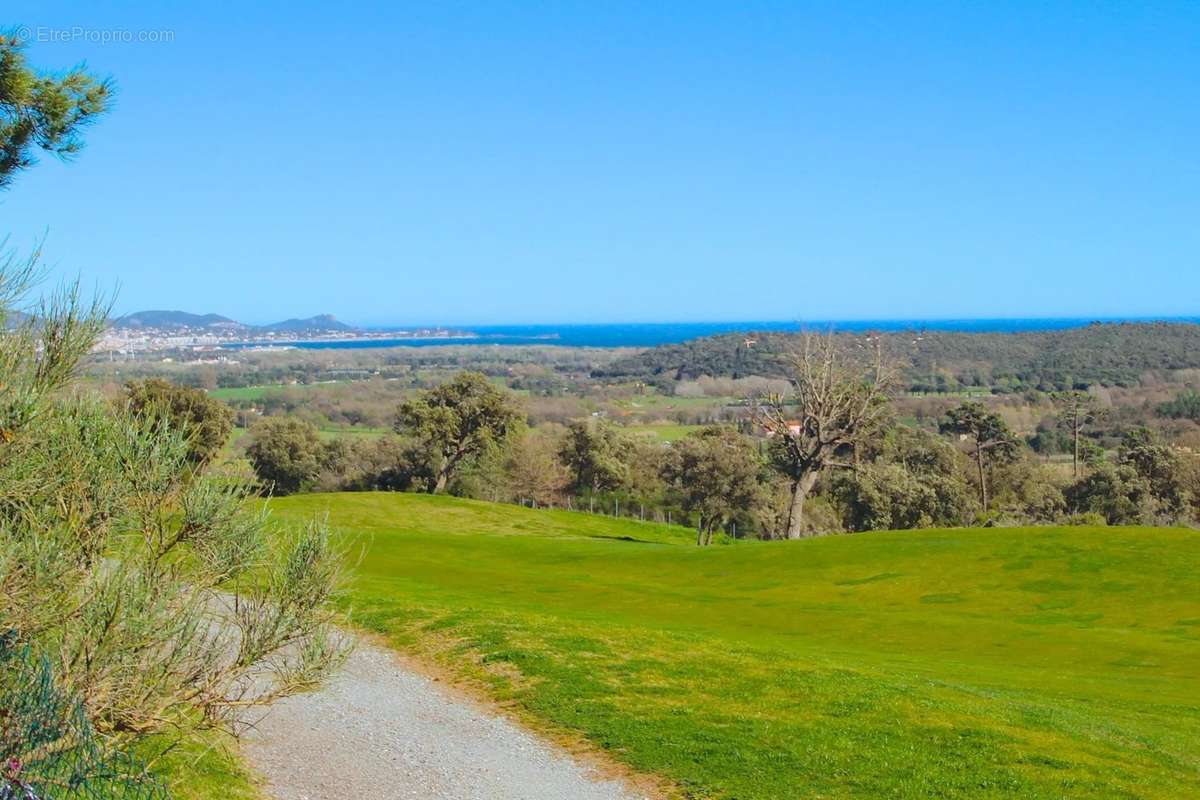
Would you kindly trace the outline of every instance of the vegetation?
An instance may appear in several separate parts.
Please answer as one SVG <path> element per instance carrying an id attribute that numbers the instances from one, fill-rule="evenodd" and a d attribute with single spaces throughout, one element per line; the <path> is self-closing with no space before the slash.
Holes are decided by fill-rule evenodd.
<path id="1" fill-rule="evenodd" d="M 951 393 L 978 387 L 1002 393 L 1066 391 L 1097 385 L 1138 386 L 1147 372 L 1200 368 L 1200 325 L 1161 323 L 1098 324 L 1058 331 L 1011 333 L 904 332 L 877 334 L 886 352 L 899 360 L 906 389 L 916 392 Z M 616 360 L 594 371 L 597 378 L 646 381 L 664 388 L 679 380 L 693 380 L 703 376 L 741 378 L 749 376 L 786 377 L 789 369 L 782 356 L 796 348 L 798 335 L 775 333 L 754 333 L 750 347 L 744 334 L 734 334 L 703 338 L 682 344 L 657 347 Z M 854 334 L 838 334 L 852 339 Z"/>
<path id="2" fill-rule="evenodd" d="M 473 372 L 459 375 L 400 404 L 398 434 L 367 439 L 323 438 L 312 424 L 293 417 L 267 417 L 252 430 L 246 451 L 264 489 L 281 494 L 310 490 L 446 491 L 461 496 L 572 508 L 685 523 L 694 526 L 701 545 L 719 530 L 743 538 L 791 538 L 847 531 L 972 524 L 1003 525 L 1106 521 L 1112 524 L 1179 524 L 1200 518 L 1200 465 L 1154 430 L 1120 420 L 1108 454 L 1098 444 L 1099 425 L 1117 415 L 1100 408 L 1097 393 L 1065 393 L 1047 397 L 1037 433 L 1023 439 L 1008 426 L 1004 406 L 974 400 L 938 407 L 936 416 L 903 417 L 904 401 L 888 393 L 894 377 L 876 341 L 817 337 L 793 355 L 792 391 L 761 396 L 729 425 L 691 427 L 669 444 L 649 439 L 598 414 L 560 425 L 546 421 L 530 429 L 519 422 L 526 399 Z M 1071 453 L 1070 474 L 1037 459 L 1035 453 Z"/>
<path id="3" fill-rule="evenodd" d="M 188 459 L 194 464 L 202 464 L 213 458 L 229 438 L 233 423 L 233 413 L 224 403 L 195 388 L 176 386 L 160 378 L 129 382 L 126 386 L 126 401 L 132 414 L 153 424 L 160 424 L 186 433 L 188 437 Z"/>
<path id="4" fill-rule="evenodd" d="M 40 273 L 37 256 L 0 255 L 0 698 L 0 800 L 257 798 L 258 792 L 230 745 L 246 710 L 316 685 L 346 654 L 332 628 L 335 610 L 495 694 L 539 726 L 589 740 L 635 769 L 666 777 L 686 798 L 873 797 L 1186 797 L 1199 792 L 1200 538 L 1180 526 L 1200 522 L 1200 325 L 1095 325 L 1077 330 L 1009 335 L 930 333 L 720 336 L 642 352 L 452 346 L 368 353 L 198 354 L 185 349 L 147 358 L 90 355 L 110 315 L 69 285 L 31 309 L 23 304 Z M 29 68 L 17 37 L 0 35 L 0 188 L 8 188 L 40 151 L 68 159 L 83 147 L 83 131 L 111 105 L 112 85 L 78 68 L 53 76 Z M 329 318 L 280 322 L 276 329 L 346 328 Z M 886 530 L 793 543 L 746 541 Z M 231 470 L 221 460 L 244 449 L 245 463 Z"/>
<path id="5" fill-rule="evenodd" d="M 1058 420 L 1061 427 L 1065 428 L 1070 438 L 1072 458 L 1072 475 L 1077 479 L 1080 473 L 1084 432 L 1099 419 L 1103 412 L 1097 405 L 1095 398 L 1087 392 L 1076 390 L 1054 393 L 1052 397 L 1060 409 Z"/>
<path id="6" fill-rule="evenodd" d="M 1200 423 L 1200 394 L 1194 390 L 1188 389 L 1179 393 L 1177 397 L 1170 401 L 1159 405 L 1156 411 L 1160 416 L 1175 419 L 1185 419 Z"/>
<path id="7" fill-rule="evenodd" d="M 0 427 L 5 433 L 0 462 L 0 626 L 6 639 L 48 657 L 52 679 L 77 706 L 103 746 L 119 754 L 154 734 L 167 745 L 196 731 L 231 728 L 240 708 L 264 703 L 312 684 L 338 662 L 340 651 L 329 643 L 326 606 L 339 572 L 322 527 L 309 525 L 281 537 L 268 531 L 265 517 L 244 505 L 244 488 L 195 469 L 190 431 L 172 427 L 168 416 L 149 426 L 144 416 L 68 390 L 75 365 L 103 325 L 104 306 L 81 304 L 74 290 L 66 290 L 46 304 L 21 327 L 0 340 L 3 394 L 0 398 Z M 33 268 L 11 264 L 0 272 L 0 296 L 20 297 Z M 50 742 L 27 741 L 17 760 L 34 765 L 37 749 L 71 747 L 69 725 Z"/>
<path id="8" fill-rule="evenodd" d="M 756 419 L 771 438 L 771 450 L 774 463 L 789 481 L 791 498 L 785 534 L 788 539 L 800 538 L 804 532 L 804 504 L 823 473 L 832 468 L 852 468 L 850 461 L 863 441 L 876 432 L 887 410 L 887 393 L 891 377 L 878 344 L 874 344 L 874 359 L 861 364 L 830 337 L 805 337 L 800 348 L 786 356 L 790 366 L 790 379 L 794 388 L 792 396 L 771 395 L 757 407 Z"/>
<path id="9" fill-rule="evenodd" d="M 341 541 L 368 544 L 345 600 L 357 623 L 388 635 L 396 645 L 436 658 L 553 729 L 577 731 L 636 769 L 663 774 L 694 797 L 761 799 L 787 797 L 1178 797 L 1194 795 L 1200 780 L 1194 745 L 1200 732 L 1197 695 L 1200 540 L 1189 531 L 1089 527 L 892 533 L 713 548 L 687 548 L 694 535 L 682 528 L 561 511 L 538 511 L 454 498 L 396 494 L 304 495 L 270 501 L 279 518 L 302 520 L 326 512 Z"/>
<path id="10" fill-rule="evenodd" d="M 969 456 L 976 466 L 981 509 L 989 509 L 989 497 L 988 488 L 989 476 L 997 462 L 1003 462 L 1014 458 L 1019 448 L 1019 443 L 998 414 L 988 411 L 981 403 L 969 402 L 950 410 L 942 427 L 944 431 L 964 436 L 969 443 Z"/>
<path id="11" fill-rule="evenodd" d="M 250 441 L 245 452 L 267 491 L 282 495 L 294 493 L 311 486 L 320 473 L 324 446 L 314 426 L 300 419 L 283 417 L 264 419 L 250 431 Z"/>
<path id="12" fill-rule="evenodd" d="M 401 404 L 397 414 L 396 429 L 414 439 L 423 452 L 434 477 L 430 490 L 434 494 L 444 491 L 448 483 L 465 461 L 478 457 L 490 447 L 502 441 L 520 421 L 520 413 L 509 394 L 496 387 L 481 373 L 463 372 L 448 382 L 423 392 L 420 396 Z"/>
<path id="13" fill-rule="evenodd" d="M 329 601 L 341 567 L 323 526 L 311 525 L 283 533 L 269 530 L 264 515 L 246 505 L 246 487 L 204 469 L 229 432 L 230 413 L 202 394 L 157 382 L 130 385 L 124 401 L 115 405 L 76 384 L 76 373 L 108 321 L 108 305 L 83 299 L 77 286 L 66 286 L 26 311 L 20 309 L 41 274 L 37 253 L 26 258 L 0 253 L 0 320 L 7 328 L 0 340 L 0 757 L 0 796 L 7 798 L 163 798 L 166 791 L 147 775 L 138 754 L 151 766 L 182 742 L 232 728 L 244 710 L 312 685 L 337 664 L 343 651 L 328 637 Z M 78 69 L 57 78 L 37 75 L 25 67 L 18 41 L 0 38 L 0 187 L 32 162 L 33 145 L 66 157 L 80 148 L 79 129 L 107 106 L 109 87 Z"/>
<path id="14" fill-rule="evenodd" d="M 166 796 L 162 786 L 132 760 L 103 750 L 80 701 L 57 685 L 49 659 L 36 657 L 28 645 L 17 645 L 15 636 L 7 632 L 0 640 L 0 742 L 0 797 L 13 800 L 58 796 L 58 787 L 71 787 L 73 796 L 105 797 L 114 800 L 160 800 Z"/>
<path id="15" fill-rule="evenodd" d="M 665 460 L 662 472 L 670 492 L 676 495 L 680 506 L 685 512 L 697 514 L 697 544 L 709 545 L 718 530 L 736 529 L 736 517 L 759 503 L 761 464 L 748 440 L 729 428 L 714 426 L 699 431 L 679 441 Z"/>
<path id="16" fill-rule="evenodd" d="M 67 159 L 79 152 L 83 147 L 82 130 L 111 106 L 113 91 L 111 81 L 97 79 L 79 67 L 59 75 L 42 73 L 30 67 L 24 58 L 24 43 L 16 33 L 2 33 L 0 37 L 0 189 L 10 186 L 16 175 L 36 163 L 35 150 L 39 149 Z"/>

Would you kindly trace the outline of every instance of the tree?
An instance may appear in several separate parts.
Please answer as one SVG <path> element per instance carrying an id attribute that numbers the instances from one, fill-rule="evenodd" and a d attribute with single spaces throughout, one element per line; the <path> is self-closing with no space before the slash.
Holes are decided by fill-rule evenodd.
<path id="1" fill-rule="evenodd" d="M 322 467 L 323 446 L 316 428 L 310 423 L 295 417 L 265 417 L 250 430 L 247 455 L 258 478 L 275 494 L 284 495 L 301 491 L 316 479 Z"/>
<path id="2" fill-rule="evenodd" d="M 993 482 L 996 489 L 994 503 L 1004 518 L 1026 524 L 1048 524 L 1060 521 L 1066 508 L 1063 493 L 1057 472 L 1031 458 L 1015 458 L 997 469 Z"/>
<path id="3" fill-rule="evenodd" d="M 617 489 L 626 483 L 629 471 L 629 461 L 634 444 L 618 430 L 616 426 L 606 420 L 584 420 L 569 422 L 565 437 L 559 449 L 559 457 L 570 473 L 573 489 L 582 492 L 599 492 Z"/>
<path id="4" fill-rule="evenodd" d="M 663 477 L 685 511 L 698 513 L 701 519 L 697 527 L 697 544 L 703 546 L 709 544 L 715 531 L 728 525 L 731 520 L 740 515 L 748 517 L 760 496 L 759 474 L 761 465 L 754 447 L 744 436 L 731 428 L 723 426 L 709 426 L 687 436 L 674 443 L 663 467 Z"/>
<path id="5" fill-rule="evenodd" d="M 860 466 L 857 470 L 845 470 L 833 479 L 830 493 L 842 509 L 843 521 L 847 529 L 853 531 L 915 529 L 957 523 L 948 520 L 940 506 L 939 495 L 931 483 L 898 464 L 880 462 Z"/>
<path id="6" fill-rule="evenodd" d="M 1200 423 L 1200 393 L 1193 389 L 1185 389 L 1172 400 L 1158 405 L 1156 409 L 1156 414 L 1161 417 L 1176 419 L 1187 419 Z"/>
<path id="7" fill-rule="evenodd" d="M 1078 479 L 1082 457 L 1081 446 L 1081 439 L 1086 428 L 1095 422 L 1101 415 L 1101 411 L 1097 406 L 1094 398 L 1089 392 L 1073 390 L 1053 393 L 1051 397 L 1059 409 L 1059 424 L 1068 431 L 1072 444 L 1073 477 Z"/>
<path id="8" fill-rule="evenodd" d="M 1019 443 L 999 414 L 989 411 L 980 403 L 971 401 L 965 403 L 949 412 L 941 427 L 944 432 L 950 432 L 969 438 L 969 456 L 976 464 L 980 490 L 980 501 L 982 509 L 986 512 L 989 506 L 988 474 L 993 463 L 1005 461 L 1015 456 L 1019 448 Z"/>
<path id="9" fill-rule="evenodd" d="M 967 517 L 971 502 L 967 487 L 960 476 L 960 454 L 948 443 L 927 431 L 900 426 L 888 428 L 877 447 L 875 458 L 852 471 L 843 471 L 832 481 L 831 494 L 839 503 L 844 526 L 850 530 L 904 529 L 924 527 L 961 525 Z"/>
<path id="10" fill-rule="evenodd" d="M 1181 479 L 1182 475 L 1178 457 L 1173 450 L 1148 428 L 1138 427 L 1125 432 L 1118 451 L 1118 464 L 1130 467 L 1148 484 L 1152 495 L 1158 503 L 1160 512 L 1171 518 L 1179 518 L 1190 503 L 1190 499 Z"/>
<path id="11" fill-rule="evenodd" d="M 425 491 L 432 482 L 424 456 L 412 442 L 396 436 L 384 436 L 377 439 L 367 439 L 354 442 L 350 451 L 350 462 L 341 478 L 338 489 L 352 491 Z"/>
<path id="12" fill-rule="evenodd" d="M 431 492 L 436 494 L 444 491 L 450 479 L 465 460 L 478 456 L 490 445 L 503 439 L 523 418 L 510 393 L 491 384 L 485 376 L 476 372 L 462 372 L 449 381 L 423 392 L 415 399 L 400 404 L 395 425 L 397 432 L 409 435 L 423 446 L 435 477 Z"/>
<path id="13" fill-rule="evenodd" d="M 1114 525 L 1136 524 L 1151 521 L 1153 517 L 1153 496 L 1148 481 L 1138 475 L 1137 471 L 1128 465 L 1116 466 L 1103 462 L 1064 491 L 1067 510 L 1076 515 L 1095 514 L 1103 518 L 1107 524 Z"/>
<path id="14" fill-rule="evenodd" d="M 193 464 L 205 463 L 218 453 L 228 439 L 232 429 L 233 413 L 229 407 L 200 389 L 175 385 L 163 379 L 153 378 L 142 381 L 131 381 L 125 385 L 127 403 L 135 416 L 157 423 L 164 422 L 174 428 L 187 432 L 189 439 L 188 456 Z"/>
<path id="15" fill-rule="evenodd" d="M 793 390 L 790 397 L 770 393 L 756 404 L 755 417 L 770 437 L 772 462 L 789 480 L 791 495 L 787 528 L 788 539 L 802 538 L 804 530 L 803 518 L 805 501 L 826 469 L 851 467 L 856 448 L 867 438 L 876 433 L 888 411 L 888 392 L 893 380 L 893 369 L 885 362 L 878 338 L 869 337 L 867 344 L 858 343 L 854 350 L 839 345 L 832 335 L 824 336 L 804 336 L 801 348 L 786 356 Z"/>
<path id="16" fill-rule="evenodd" d="M 535 429 L 518 438 L 510 449 L 505 460 L 505 472 L 509 490 L 515 499 L 529 499 L 540 505 L 551 505 L 560 500 L 569 480 L 569 475 L 565 466 L 558 458 L 557 441 Z"/>
<path id="17" fill-rule="evenodd" d="M 60 75 L 40 73 L 28 66 L 24 53 L 24 43 L 17 34 L 0 34 L 0 189 L 10 186 L 17 173 L 35 164 L 34 149 L 40 149 L 63 159 L 71 158 L 83 147 L 82 130 L 110 107 L 114 88 L 110 81 L 97 79 L 80 66 Z"/>

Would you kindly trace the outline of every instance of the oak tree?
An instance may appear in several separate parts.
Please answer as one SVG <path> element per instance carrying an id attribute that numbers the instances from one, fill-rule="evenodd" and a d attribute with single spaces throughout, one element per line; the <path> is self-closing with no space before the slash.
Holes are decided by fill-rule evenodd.
<path id="1" fill-rule="evenodd" d="M 701 546 L 709 544 L 715 531 L 726 526 L 739 515 L 748 515 L 758 501 L 761 492 L 759 480 L 760 462 L 755 449 L 745 436 L 727 426 L 708 426 L 673 443 L 663 468 L 663 476 L 671 491 L 685 511 L 699 513 L 700 519 L 697 528 L 697 544 Z"/>
<path id="2" fill-rule="evenodd" d="M 426 454 L 435 477 L 430 491 L 435 494 L 444 491 L 450 479 L 465 461 L 481 454 L 487 447 L 504 439 L 510 431 L 522 421 L 522 414 L 511 393 L 495 386 L 480 372 L 462 372 L 451 380 L 423 392 L 416 398 L 403 402 L 398 410 L 394 429 L 416 441 Z"/>

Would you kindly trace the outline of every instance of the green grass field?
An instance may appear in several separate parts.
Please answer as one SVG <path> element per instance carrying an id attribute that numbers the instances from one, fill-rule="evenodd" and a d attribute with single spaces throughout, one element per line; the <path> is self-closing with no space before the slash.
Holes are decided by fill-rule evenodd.
<path id="1" fill-rule="evenodd" d="M 281 394 L 287 391 L 319 392 L 334 387 L 339 387 L 354 382 L 349 380 L 331 380 L 314 383 L 263 384 L 241 387 L 230 387 L 213 389 L 209 391 L 210 396 L 227 402 L 233 401 L 259 402 L 272 393 Z"/>
<path id="2" fill-rule="evenodd" d="M 241 762 L 237 755 L 236 742 L 226 735 L 210 734 L 201 739 L 188 739 L 172 748 L 159 758 L 165 744 L 155 737 L 145 741 L 137 753 L 148 761 L 154 760 L 153 771 L 170 789 L 173 800 L 262 800 L 263 795 L 255 778 Z"/>
<path id="3" fill-rule="evenodd" d="M 212 389 L 208 392 L 210 396 L 225 401 L 247 401 L 251 402 L 260 401 L 268 392 L 279 391 L 289 387 L 282 385 L 257 385 L 253 386 Z"/>
<path id="4" fill-rule="evenodd" d="M 690 797 L 737 798 L 1183 798 L 1200 793 L 1200 533 L 1170 529 L 990 529 L 864 534 L 791 543 L 749 543 L 698 550 L 685 529 L 577 514 L 404 494 L 299 495 L 270 502 L 277 518 L 288 521 L 323 513 L 360 558 L 344 603 L 358 625 L 386 634 L 396 646 L 437 659 L 551 730 L 577 732 L 633 768 L 665 776 Z"/>
<path id="5" fill-rule="evenodd" d="M 682 438 L 693 432 L 699 430 L 704 426 L 694 425 L 664 424 L 646 424 L 644 425 L 631 425 L 626 427 L 629 432 L 655 440 L 665 442 L 671 442 Z"/>

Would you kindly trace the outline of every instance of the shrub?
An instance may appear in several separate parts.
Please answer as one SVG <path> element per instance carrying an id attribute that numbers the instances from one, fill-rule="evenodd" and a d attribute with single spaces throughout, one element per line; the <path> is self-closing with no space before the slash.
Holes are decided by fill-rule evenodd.
<path id="1" fill-rule="evenodd" d="M 266 417 L 250 429 L 247 455 L 255 472 L 267 491 L 281 495 L 291 494 L 309 487 L 317 478 L 322 468 L 323 446 L 316 427 L 309 422 L 293 417 Z"/>
<path id="2" fill-rule="evenodd" d="M 239 710 L 297 690 L 323 677 L 343 655 L 330 633 L 327 601 L 337 585 L 339 560 L 320 524 L 285 534 L 270 530 L 264 512 L 246 505 L 246 487 L 207 475 L 190 461 L 188 434 L 169 423 L 146 425 L 144 419 L 83 392 L 68 392 L 75 368 L 105 324 L 107 309 L 97 302 L 87 306 L 73 289 L 59 293 L 0 343 L 0 627 L 14 643 L 46 654 L 54 683 L 77 700 L 92 730 L 111 746 L 161 732 L 168 741 L 201 728 L 233 726 Z M 20 297 L 35 270 L 10 260 L 0 264 L 0 300 Z"/>
<path id="3" fill-rule="evenodd" d="M 200 389 L 175 385 L 163 379 L 149 379 L 126 384 L 127 403 L 135 416 L 154 424 L 164 424 L 188 434 L 188 459 L 195 464 L 207 462 L 224 446 L 232 430 L 233 412 L 229 407 Z"/>
<path id="4" fill-rule="evenodd" d="M 145 774 L 144 766 L 120 752 L 106 749 L 92 728 L 81 702 L 56 684 L 49 659 L 36 657 L 29 645 L 18 646 L 11 634 L 0 635 L 0 728 L 0 798 L 7 800 L 47 800 L 64 797 L 115 800 L 165 800 L 168 794 L 159 783 Z"/>

